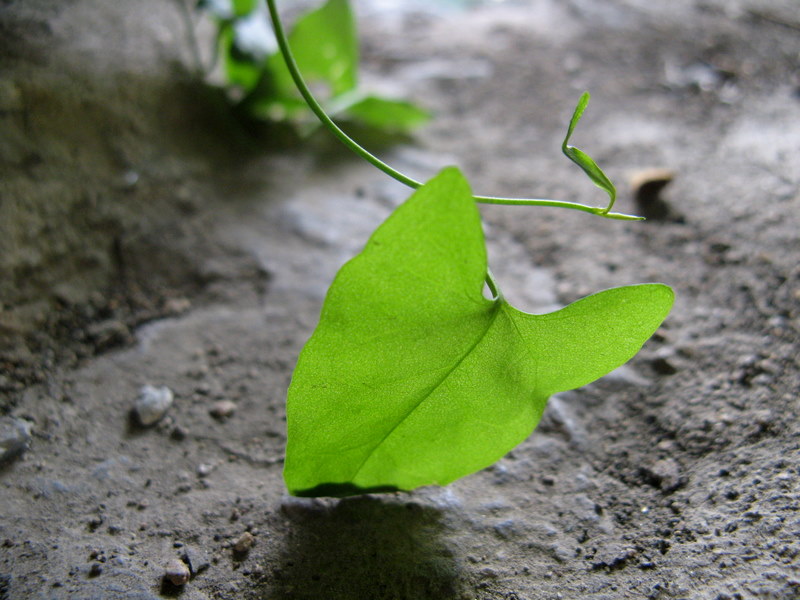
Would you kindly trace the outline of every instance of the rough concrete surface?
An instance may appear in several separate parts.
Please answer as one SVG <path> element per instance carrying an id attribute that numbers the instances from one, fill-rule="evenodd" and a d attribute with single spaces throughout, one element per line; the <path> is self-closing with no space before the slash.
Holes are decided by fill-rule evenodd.
<path id="1" fill-rule="evenodd" d="M 647 223 L 623 223 L 555 209 L 482 207 L 492 269 L 511 302 L 531 312 L 550 310 L 601 288 L 657 280 L 676 288 L 677 305 L 661 329 L 631 363 L 590 386 L 552 398 L 538 431 L 494 466 L 445 487 L 342 499 L 290 499 L 282 483 L 286 390 L 297 355 L 312 330 L 331 277 L 408 192 L 321 135 L 296 145 L 243 127 L 199 74 L 188 32 L 196 33 L 203 61 L 208 59 L 209 29 L 177 1 L 9 0 L 0 3 L 0 380 L 3 444 L 0 460 L 0 598 L 479 600 L 600 599 L 800 599 L 800 364 L 800 170 L 800 15 L 794 0 L 552 1 L 445 3 L 359 2 L 365 84 L 396 91 L 432 109 L 436 118 L 410 141 L 382 149 L 383 158 L 422 179 L 446 164 L 460 164 L 478 193 L 551 197 L 601 204 L 603 196 L 558 152 L 565 125 L 582 90 L 594 96 L 574 138 L 621 184 L 620 211 L 651 211 Z M 145 385 L 170 388 L 172 399 L 154 425 L 144 428 L 133 409 Z M 653 167 L 672 174 L 672 183 L 656 192 L 626 185 Z"/>

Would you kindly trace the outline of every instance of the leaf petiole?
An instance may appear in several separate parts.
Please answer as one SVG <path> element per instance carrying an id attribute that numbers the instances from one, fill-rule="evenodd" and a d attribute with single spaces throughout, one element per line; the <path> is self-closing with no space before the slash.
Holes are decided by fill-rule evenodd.
<path id="1" fill-rule="evenodd" d="M 578 149 L 568 145 L 569 139 L 588 102 L 589 93 L 583 93 L 570 123 L 567 135 L 562 145 L 563 152 L 574 162 L 581 167 L 595 184 L 609 193 L 610 201 L 606 207 L 595 207 L 573 202 L 549 199 L 528 198 L 509 198 L 473 195 L 475 202 L 486 204 L 541 206 L 572 209 L 611 219 L 634 221 L 644 219 L 639 216 L 610 212 L 615 200 L 615 190 L 610 181 L 590 157 Z M 413 189 L 421 188 L 423 183 L 410 177 L 395 169 L 366 150 L 341 129 L 328 115 L 311 92 L 302 75 L 291 51 L 285 31 L 276 6 L 276 0 L 266 0 L 276 39 L 286 65 L 299 92 L 311 110 L 322 123 L 341 142 L 353 152 L 383 172 L 399 182 Z"/>
<path id="2" fill-rule="evenodd" d="M 503 296 L 502 292 L 499 286 L 490 269 L 487 266 L 487 271 L 485 277 L 485 282 L 489 289 L 492 295 L 492 300 L 502 300 Z"/>

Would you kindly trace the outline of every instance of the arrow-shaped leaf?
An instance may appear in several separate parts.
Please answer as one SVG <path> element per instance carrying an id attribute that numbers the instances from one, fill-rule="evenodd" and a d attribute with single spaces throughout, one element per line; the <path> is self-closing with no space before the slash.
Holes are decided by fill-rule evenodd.
<path id="1" fill-rule="evenodd" d="M 347 495 L 372 491 L 409 490 L 427 484 L 445 484 L 492 464 L 529 435 L 539 421 L 549 395 L 589 383 L 629 360 L 662 322 L 672 305 L 673 293 L 666 285 L 650 284 L 618 288 L 596 294 L 547 315 L 521 313 L 501 298 L 487 300 L 482 292 L 487 271 L 486 251 L 479 216 L 467 182 L 457 170 L 448 168 L 421 188 L 377 229 L 362 252 L 341 268 L 326 297 L 319 325 L 300 356 L 289 391 L 287 408 L 288 442 L 284 474 L 288 489 L 295 495 Z"/>

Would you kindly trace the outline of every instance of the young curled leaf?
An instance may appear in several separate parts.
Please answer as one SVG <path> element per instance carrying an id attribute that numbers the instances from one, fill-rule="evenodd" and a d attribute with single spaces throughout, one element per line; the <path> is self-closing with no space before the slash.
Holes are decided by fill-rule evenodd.
<path id="1" fill-rule="evenodd" d="M 467 182 L 456 168 L 448 168 L 419 189 L 377 229 L 362 252 L 341 268 L 326 297 L 318 327 L 300 355 L 287 400 L 288 440 L 284 476 L 291 494 L 343 496 L 374 491 L 409 490 L 428 484 L 445 484 L 492 464 L 532 433 L 551 394 L 587 384 L 629 360 L 662 322 L 673 303 L 672 289 L 658 283 L 624 287 L 595 294 L 548 315 L 533 315 L 517 310 L 501 297 L 488 301 L 482 292 L 487 271 L 486 250 L 478 212 Z"/>
<path id="2" fill-rule="evenodd" d="M 604 214 L 610 212 L 616 200 L 616 188 L 610 180 L 591 157 L 581 150 L 573 146 L 569 145 L 569 141 L 580 119 L 588 104 L 590 97 L 589 92 L 584 92 L 579 100 L 569 125 L 568 131 L 562 144 L 562 151 L 566 156 L 583 170 L 595 185 L 606 192 L 609 196 L 609 203 L 604 210 Z"/>

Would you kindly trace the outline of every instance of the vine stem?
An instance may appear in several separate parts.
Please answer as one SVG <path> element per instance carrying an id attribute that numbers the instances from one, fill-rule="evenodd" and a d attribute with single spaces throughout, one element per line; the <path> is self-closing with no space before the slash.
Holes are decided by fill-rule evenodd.
<path id="1" fill-rule="evenodd" d="M 503 300 L 503 295 L 501 290 L 499 286 L 490 269 L 487 266 L 487 270 L 485 278 L 485 282 L 493 296 L 494 301 Z"/>
<path id="2" fill-rule="evenodd" d="M 360 145 L 341 129 L 328 115 L 311 92 L 302 75 L 289 45 L 288 39 L 276 6 L 276 0 L 266 0 L 275 35 L 279 48 L 296 87 L 311 110 L 336 138 L 354 153 L 399 182 L 413 189 L 419 189 L 423 183 L 400 172 L 375 156 Z M 529 198 L 509 198 L 477 195 L 473 197 L 476 202 L 486 204 L 540 206 L 562 208 L 580 211 L 610 219 L 625 220 L 643 220 L 643 217 L 619 213 L 609 212 L 608 208 L 590 206 L 573 202 L 549 199 Z"/>

